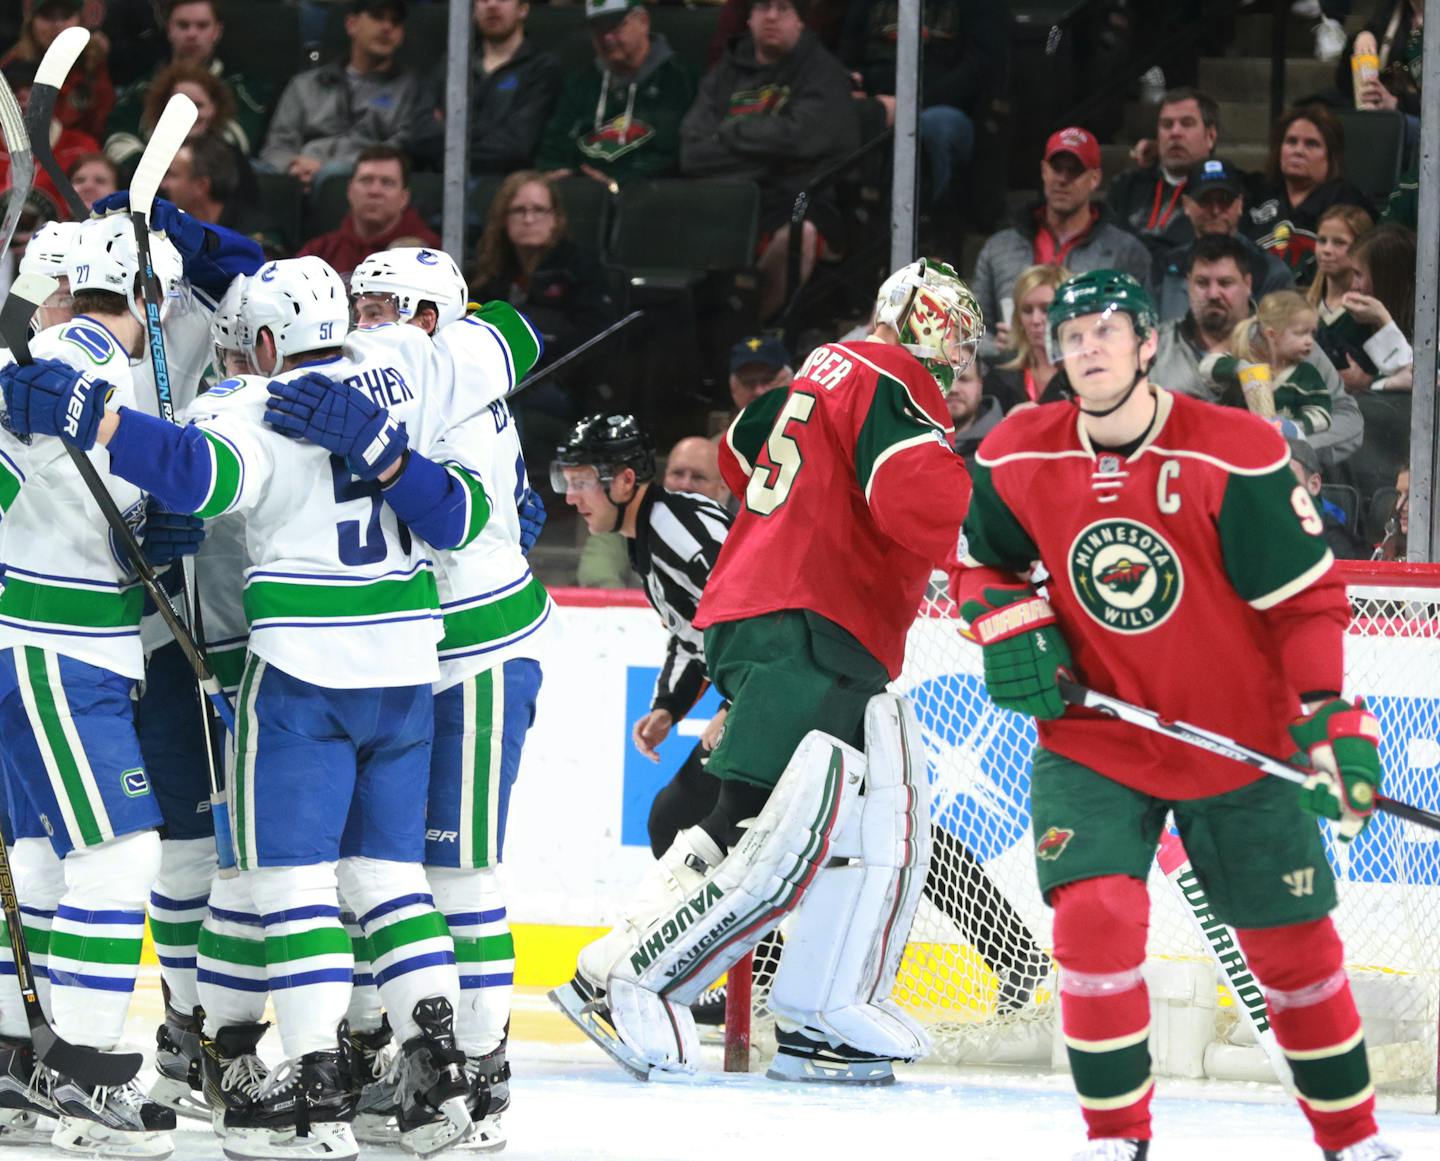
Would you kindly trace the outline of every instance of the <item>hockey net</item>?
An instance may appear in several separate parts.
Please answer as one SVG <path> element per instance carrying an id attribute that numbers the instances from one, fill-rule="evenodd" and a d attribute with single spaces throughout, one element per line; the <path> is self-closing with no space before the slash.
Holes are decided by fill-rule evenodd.
<path id="1" fill-rule="evenodd" d="M 931 781 L 934 854 L 926 890 L 906 951 L 894 998 L 927 1025 L 941 1063 L 1060 1065 L 1048 913 L 1040 897 L 1034 868 L 1028 802 L 1029 759 L 1037 737 L 1032 719 L 994 707 L 985 695 L 979 649 L 959 637 L 953 605 L 937 590 L 911 628 L 900 688 L 912 698 L 924 732 Z M 1379 814 L 1348 849 L 1325 839 L 1340 886 L 1337 916 L 1377 1081 L 1394 1091 L 1435 1092 L 1437 1077 L 1437 1024 L 1440 1020 L 1440 835 Z M 1346 696 L 1364 695 L 1382 725 L 1387 795 L 1440 812 L 1440 566 L 1342 563 L 1353 610 L 1346 641 Z M 1261 1081 L 1273 1076 L 1177 893 L 1153 867 L 1147 972 L 1154 1006 L 1152 1045 L 1157 1072 Z M 756 949 L 753 967 L 753 1039 L 763 1051 L 770 1034 L 764 1001 L 780 950 L 774 937 Z M 1197 657 L 1165 660 L 1193 667 L 1196 681 L 1224 680 Z"/>

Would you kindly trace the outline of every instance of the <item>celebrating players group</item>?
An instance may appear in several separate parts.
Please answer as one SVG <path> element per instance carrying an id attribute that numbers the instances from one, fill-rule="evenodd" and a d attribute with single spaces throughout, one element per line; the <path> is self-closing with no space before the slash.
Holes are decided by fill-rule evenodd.
<path id="1" fill-rule="evenodd" d="M 502 1148 L 513 949 L 497 878 L 510 796 L 541 682 L 534 644 L 552 605 L 524 559 L 542 522 L 505 398 L 540 356 L 540 337 L 503 302 L 471 310 L 455 263 L 438 251 L 402 248 L 371 255 L 345 284 L 315 257 L 264 264 L 252 242 L 156 202 L 148 248 L 162 285 L 167 374 L 157 375 L 140 294 L 135 230 L 120 193 L 83 223 L 37 234 L 21 271 L 64 278 L 29 347 L 0 371 L 6 409 L 0 431 L 0 755 L 23 928 L 48 1021 L 67 1043 L 108 1051 L 122 1038 L 147 910 L 167 992 L 154 1087 L 96 1086 L 38 1060 L 13 973 L 0 978 L 0 1143 L 44 1140 L 82 1154 L 165 1157 L 176 1112 L 212 1120 L 227 1158 L 356 1157 L 359 1141 L 394 1142 L 413 1153 Z M 868 338 L 820 346 L 789 385 L 758 396 L 721 440 L 721 470 L 740 507 L 692 619 L 728 716 L 705 766 L 719 787 L 554 1000 L 633 1075 L 695 1068 L 694 1000 L 759 940 L 780 927 L 784 948 L 770 994 L 779 1047 L 768 1074 L 782 1081 L 882 1084 L 929 1049 L 925 1029 L 890 998 L 930 860 L 926 758 L 913 708 L 891 686 L 931 571 L 945 569 L 993 702 L 1039 721 L 1030 794 L 1041 886 L 1052 909 L 1062 1028 L 1089 1141 L 1077 1158 L 1144 1161 L 1151 1140 L 1145 876 L 1170 815 L 1218 915 L 1237 930 L 1320 1151 L 1335 1161 L 1398 1159 L 1377 1134 L 1363 1036 L 1330 914 L 1336 895 L 1316 815 L 1348 842 L 1367 823 L 1381 775 L 1376 719 L 1341 696 L 1346 601 L 1308 494 L 1291 475 L 1286 441 L 1265 420 L 1170 393 L 1146 376 L 1157 342 L 1154 305 L 1133 278 L 1109 270 L 1077 275 L 1057 290 L 1048 333 L 1072 399 L 1012 414 L 982 443 L 972 476 L 951 448 L 945 393 L 972 358 L 984 325 L 974 298 L 948 265 L 921 259 L 882 285 Z M 1225 733 L 1264 751 L 1306 753 L 1313 773 L 1303 792 L 1231 761 L 1066 705 L 1062 677 Z M 554 466 L 569 503 L 612 506 L 620 528 L 637 473 L 601 443 Z M 72 458 L 85 455 L 183 616 L 177 640 Z M 1201 642 L 1224 690 L 1173 663 Z M 202 698 L 194 678 L 197 641 L 225 694 Z M 271 1004 L 284 1063 L 268 1070 L 259 1051 Z M 158 417 L 166 378 L 179 416 Z"/>

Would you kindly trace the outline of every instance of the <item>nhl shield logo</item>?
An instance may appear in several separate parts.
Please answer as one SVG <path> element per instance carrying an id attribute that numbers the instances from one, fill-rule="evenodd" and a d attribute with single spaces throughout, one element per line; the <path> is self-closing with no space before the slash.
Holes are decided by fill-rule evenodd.
<path id="1" fill-rule="evenodd" d="M 1123 633 L 1144 633 L 1164 624 L 1177 607 L 1183 591 L 1183 571 L 1175 551 L 1158 532 L 1139 522 L 1127 519 L 1110 519 L 1094 522 L 1079 533 L 1069 551 L 1069 577 L 1078 600 L 1090 616 L 1104 627 Z"/>
<path id="2" fill-rule="evenodd" d="M 1075 833 L 1072 829 L 1056 827 L 1052 826 L 1041 836 L 1036 845 L 1036 854 L 1037 858 L 1048 861 L 1056 861 L 1062 855 Z"/>
<path id="3" fill-rule="evenodd" d="M 1114 475 L 1120 471 L 1120 459 L 1117 455 L 1109 454 L 1099 456 L 1097 468 L 1100 475 Z"/>

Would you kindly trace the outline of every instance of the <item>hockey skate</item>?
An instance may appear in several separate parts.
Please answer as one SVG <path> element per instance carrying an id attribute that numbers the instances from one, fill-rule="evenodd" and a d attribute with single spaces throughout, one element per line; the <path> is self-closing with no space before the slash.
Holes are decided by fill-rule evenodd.
<path id="1" fill-rule="evenodd" d="M 417 1002 L 412 1015 L 421 1032 L 404 1043 L 396 1064 L 397 1126 L 403 1148 L 418 1155 L 428 1156 L 461 1141 L 471 1130 L 471 1118 L 466 1104 L 471 1085 L 465 1071 L 465 1056 L 455 1045 L 452 1007 L 444 997 L 430 997 Z"/>
<path id="2" fill-rule="evenodd" d="M 584 1034 L 636 1079 L 649 1081 L 652 1065 L 632 1049 L 621 1037 L 615 1027 L 603 992 L 593 988 L 581 972 L 577 972 L 569 983 L 548 993 L 550 1000 L 575 1023 Z"/>
<path id="3" fill-rule="evenodd" d="M 392 1044 L 393 1034 L 387 1016 L 382 1016 L 381 1026 L 371 1031 L 359 1032 L 352 1031 L 350 1036 L 354 1060 L 355 1082 L 360 1086 L 353 1130 L 357 1141 L 370 1144 L 395 1144 L 399 1138 L 394 1119 L 398 1111 L 398 1099 L 393 1066 L 397 1055 Z"/>
<path id="4" fill-rule="evenodd" d="M 1324 1150 L 1323 1154 L 1325 1161 L 1400 1161 L 1403 1155 L 1397 1147 L 1387 1144 L 1377 1136 L 1373 1136 L 1339 1151 Z"/>
<path id="5" fill-rule="evenodd" d="M 16 1038 L 0 1037 L 0 1145 L 44 1145 L 50 1142 L 54 1129 L 53 1124 L 40 1125 L 40 1117 L 57 1117 L 58 1113 L 51 1097 L 52 1077 L 48 1069 L 36 1061 L 30 1041 Z"/>
<path id="6" fill-rule="evenodd" d="M 877 1086 L 894 1084 L 893 1058 L 863 1052 L 846 1044 L 834 1044 L 820 1033 L 807 1030 L 787 1031 L 776 1025 L 777 1050 L 766 1074 L 772 1080 Z"/>
<path id="7" fill-rule="evenodd" d="M 1130 1139 L 1098 1139 L 1090 1142 L 1084 1150 L 1073 1155 L 1072 1161 L 1145 1161 L 1148 1156 L 1149 1141 Z"/>
<path id="8" fill-rule="evenodd" d="M 180 1115 L 198 1119 L 209 1119 L 211 1111 L 203 1096 L 201 1073 L 201 1012 L 186 1017 L 170 1005 L 166 991 L 165 1022 L 156 1031 L 157 1046 L 155 1061 L 157 1077 L 150 1089 L 150 1098 Z"/>
<path id="9" fill-rule="evenodd" d="M 506 1041 L 502 1040 L 500 1046 L 487 1055 L 466 1057 L 465 1071 L 470 1084 L 467 1103 L 473 1125 L 470 1135 L 457 1147 L 456 1152 L 497 1152 L 505 1148 L 507 1141 L 499 1116 L 509 1108 L 509 1082 L 511 1071 L 506 1058 Z"/>
<path id="10" fill-rule="evenodd" d="M 351 1081 L 351 1052 L 347 1025 L 341 1021 L 337 1048 L 308 1053 L 283 1065 L 261 1085 L 252 1100 L 226 1109 L 223 1153 L 233 1161 L 269 1161 L 290 1158 L 354 1161 L 359 1151 L 349 1124 L 357 1104 Z"/>
<path id="11" fill-rule="evenodd" d="M 214 1131 L 222 1140 L 226 1136 L 225 1115 L 230 1109 L 245 1110 L 254 1102 L 268 1076 L 268 1070 L 257 1053 L 259 1043 L 269 1023 L 248 1023 L 221 1027 L 213 1038 L 201 1036 L 202 1059 L 201 1064 L 203 1090 Z"/>
<path id="12" fill-rule="evenodd" d="M 87 1088 L 66 1077 L 55 1076 L 53 1098 L 60 1119 L 51 1137 L 51 1145 L 64 1151 L 92 1156 L 159 1159 L 169 1157 L 174 1147 L 170 1132 L 177 1125 L 174 1112 L 148 1098 L 133 1081 L 118 1087 Z"/>

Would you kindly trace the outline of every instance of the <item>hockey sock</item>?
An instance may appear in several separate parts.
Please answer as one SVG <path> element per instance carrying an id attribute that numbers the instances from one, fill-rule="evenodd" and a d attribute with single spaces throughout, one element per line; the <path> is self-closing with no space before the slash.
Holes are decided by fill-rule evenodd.
<path id="1" fill-rule="evenodd" d="M 1302 1111 L 1310 1121 L 1316 1142 L 1322 1149 L 1339 1151 L 1377 1133 L 1374 1117 L 1375 1097 L 1368 1066 L 1361 1022 L 1344 969 L 1342 945 L 1330 917 L 1313 922 L 1278 928 L 1241 930 L 1236 933 L 1254 974 L 1265 990 L 1271 1026 L 1290 1064 Z"/>
<path id="2" fill-rule="evenodd" d="M 150 896 L 149 909 L 150 929 L 164 981 L 169 990 L 173 1008 L 188 1016 L 200 1002 L 196 985 L 198 936 L 206 913 L 210 885 L 216 873 L 215 845 L 212 839 L 162 840 L 160 872 Z"/>
<path id="3" fill-rule="evenodd" d="M 373 973 L 399 1045 L 419 1034 L 413 1015 L 414 1005 L 423 998 L 444 997 L 453 1009 L 458 1006 L 459 989 L 453 942 L 431 895 L 421 865 L 351 856 L 340 861 L 339 872 L 344 897 L 354 909 L 369 945 Z"/>
<path id="4" fill-rule="evenodd" d="M 260 1022 L 269 992 L 263 924 L 251 890 L 251 875 L 243 874 L 227 879 L 214 879 L 197 944 L 197 993 L 205 1014 L 204 1031 L 213 1038 L 223 1026 Z"/>
<path id="5" fill-rule="evenodd" d="M 160 867 L 160 840 L 155 830 L 124 835 L 89 848 L 75 849 L 63 859 L 66 889 L 56 910 L 49 941 L 49 970 L 54 1021 L 58 1034 L 74 1043 L 105 1049 L 113 1048 L 121 1037 L 139 965 L 143 940 L 146 901 Z"/>
<path id="6" fill-rule="evenodd" d="M 499 1046 L 510 1016 L 514 976 L 514 943 L 498 878 L 494 870 L 431 867 L 425 870 L 438 908 L 443 915 L 452 936 L 459 973 L 460 1001 L 456 1010 L 456 1043 L 469 1056 L 485 1055 Z"/>
<path id="7" fill-rule="evenodd" d="M 350 942 L 340 921 L 334 862 L 294 867 L 263 867 L 250 872 L 251 887 L 264 929 L 267 978 L 286 1060 L 293 1060 L 307 1053 L 332 1049 L 349 1001 L 353 964 Z"/>
<path id="8" fill-rule="evenodd" d="M 22 925 L 38 995 L 44 1007 L 49 1010 L 48 948 L 53 918 L 65 886 L 63 866 L 46 839 L 27 838 L 17 840 L 10 850 L 10 861 L 23 921 Z M 27 1039 L 30 1034 L 19 991 L 17 974 L 4 919 L 0 917 L 0 1035 Z"/>
<path id="9" fill-rule="evenodd" d="M 1060 991 L 1063 1030 L 1073 1078 L 1090 1138 L 1148 1139 L 1151 1135 L 1150 1104 L 1154 1086 L 1148 1044 L 1150 1009 L 1148 993 L 1141 971 L 1148 923 L 1148 898 L 1143 881 L 1113 875 L 1064 885 L 1051 892 L 1050 901 L 1054 909 L 1055 957 L 1061 966 Z"/>
<path id="10" fill-rule="evenodd" d="M 347 908 L 341 908 L 341 921 L 350 939 L 354 961 L 352 989 L 346 1017 L 353 1032 L 371 1032 L 380 1028 L 383 1018 L 383 1010 L 377 983 L 374 976 L 369 940 L 365 937 L 355 913 Z"/>

